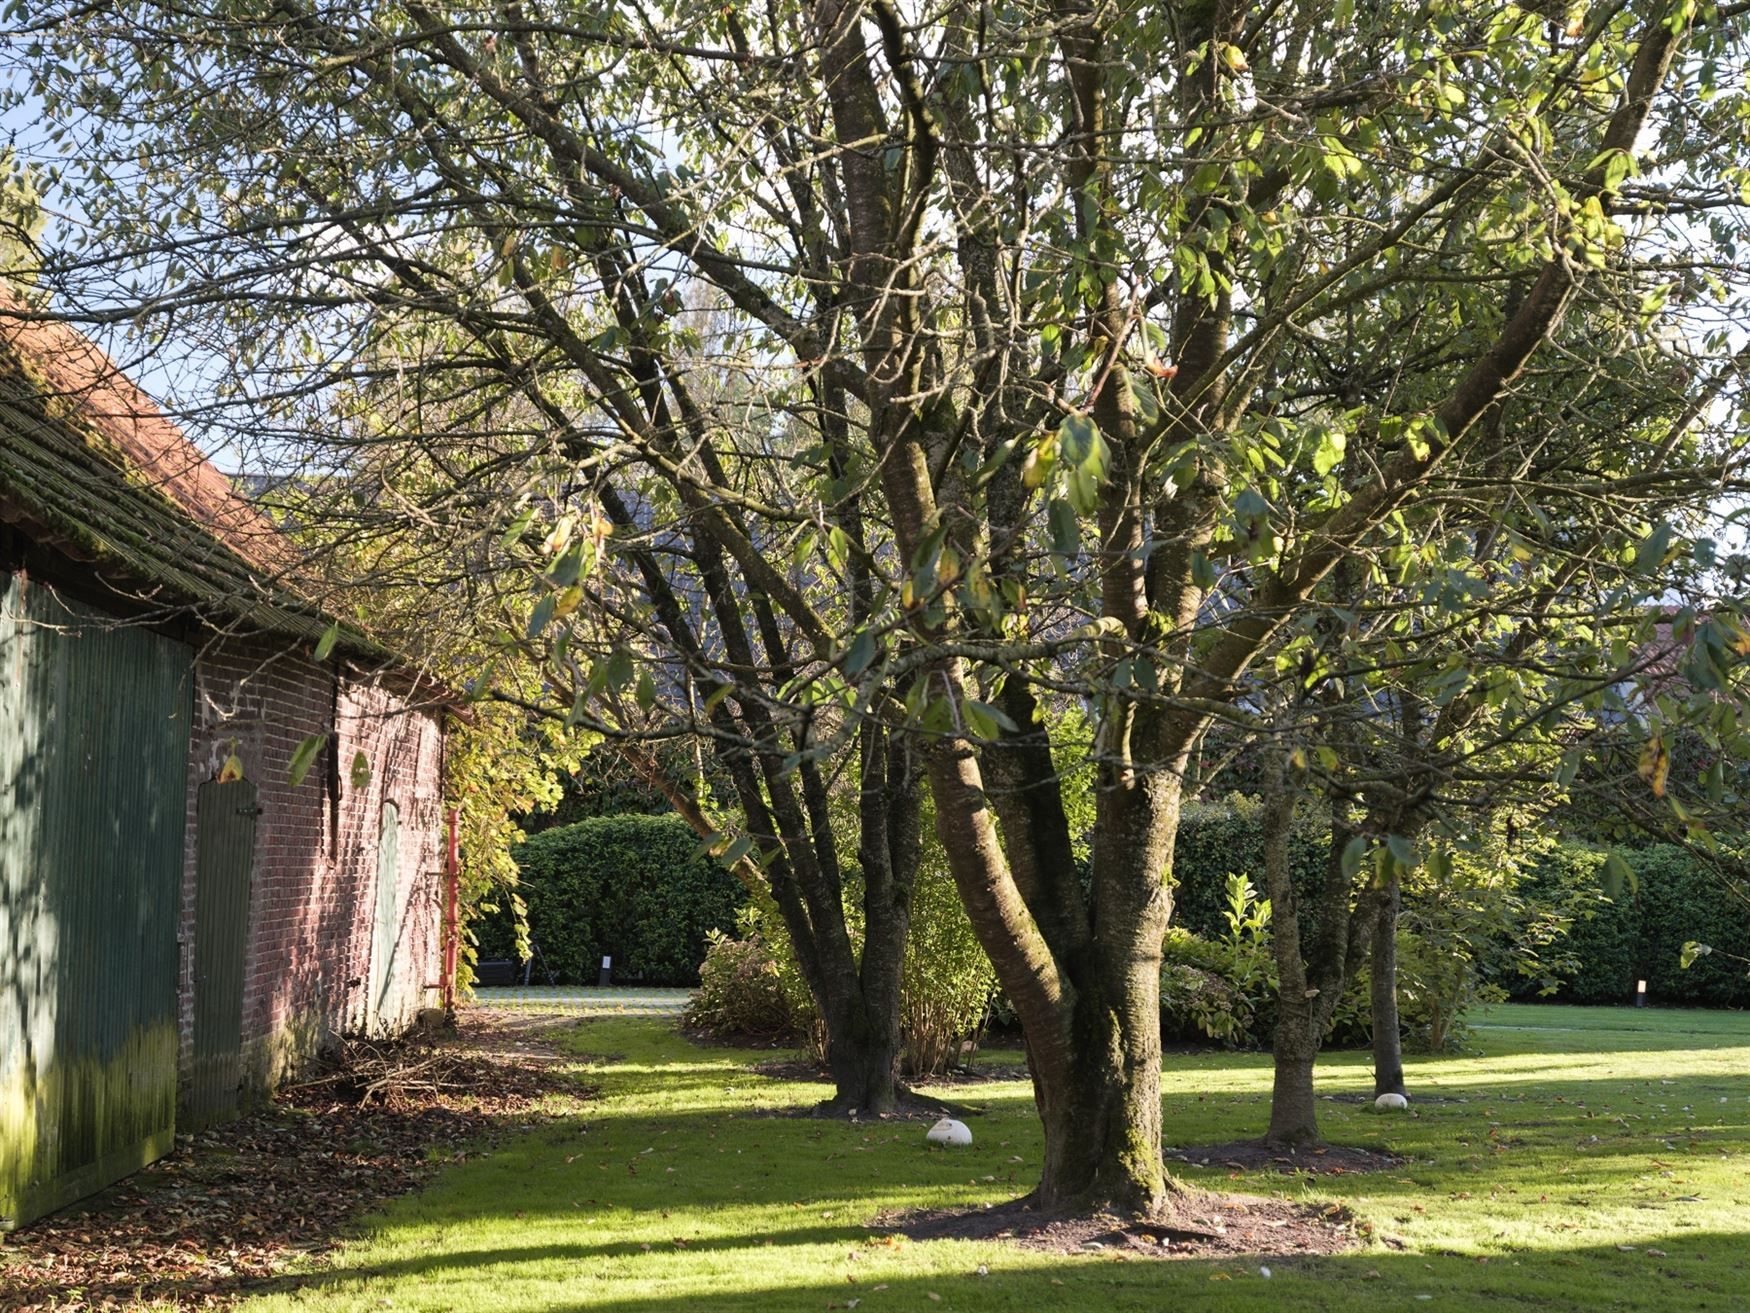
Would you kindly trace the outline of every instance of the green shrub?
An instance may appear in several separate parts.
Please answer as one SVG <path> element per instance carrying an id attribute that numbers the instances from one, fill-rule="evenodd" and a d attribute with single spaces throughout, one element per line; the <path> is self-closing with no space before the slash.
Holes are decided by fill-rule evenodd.
<path id="1" fill-rule="evenodd" d="M 1731 955 L 1750 958 L 1750 911 L 1732 888 L 1734 883 L 1703 857 L 1673 844 L 1620 851 L 1637 877 L 1632 885 L 1607 896 L 1603 887 L 1604 850 L 1577 844 L 1562 844 L 1537 858 L 1531 884 L 1540 898 L 1563 907 L 1570 919 L 1566 970 L 1559 972 L 1558 1000 L 1582 1004 L 1622 1004 L 1634 1000 L 1637 980 L 1647 980 L 1649 1000 L 1657 1005 L 1750 1007 L 1750 979 Z M 1684 970 L 1679 961 L 1684 942 L 1702 941 L 1720 950 Z"/>
<path id="2" fill-rule="evenodd" d="M 794 1031 L 793 1015 L 775 959 L 758 935 L 738 940 L 714 929 L 707 933 L 707 952 L 699 971 L 700 984 L 683 1017 L 686 1025 L 715 1035 L 740 1036 L 769 1040 L 787 1037 Z"/>
<path id="3" fill-rule="evenodd" d="M 1750 982 L 1743 959 L 1750 958 L 1750 904 L 1743 899 L 1744 885 L 1723 875 L 1704 858 L 1676 845 L 1658 845 L 1623 854 L 1636 874 L 1638 889 L 1623 898 L 1634 903 L 1639 913 L 1635 979 L 1646 979 L 1649 998 L 1655 1004 L 1750 1007 Z M 1715 950 L 1684 970 L 1679 961 L 1684 942 L 1700 941 Z"/>
<path id="4" fill-rule="evenodd" d="M 1269 936 L 1271 909 L 1243 876 L 1232 876 L 1227 882 L 1224 932 L 1217 938 L 1205 938 L 1175 926 L 1164 937 L 1161 988 L 1162 1039 L 1166 1043 L 1216 1042 L 1230 1048 L 1267 1048 L 1272 1042 L 1278 1003 L 1277 973 Z M 1451 1046 L 1459 1036 L 1462 1012 L 1481 996 L 1496 993 L 1456 960 L 1433 952 L 1414 931 L 1399 930 L 1399 1017 L 1410 1047 L 1437 1051 Z M 1333 1014 L 1323 1043 L 1332 1049 L 1365 1046 L 1371 1042 L 1370 975 L 1364 966 L 1344 993 Z"/>
<path id="5" fill-rule="evenodd" d="M 1255 1048 L 1267 1043 L 1273 1031 L 1276 1008 L 1276 971 L 1269 938 L 1270 901 L 1259 898 L 1249 880 L 1234 874 L 1224 882 L 1223 932 L 1217 938 L 1204 938 L 1182 927 L 1170 928 L 1163 942 L 1161 1005 L 1163 1042 L 1214 1041 L 1233 1048 Z"/>
<path id="6" fill-rule="evenodd" d="M 1217 803 L 1190 803 L 1184 807 L 1178 828 L 1173 864 L 1173 924 L 1205 938 L 1215 939 L 1226 933 L 1229 906 L 1228 877 L 1237 874 L 1261 879 L 1264 865 L 1261 807 L 1258 801 L 1235 793 Z M 1294 825 L 1290 839 L 1290 872 L 1305 906 L 1322 880 L 1328 855 L 1328 825 L 1316 819 L 1301 819 Z"/>
<path id="7" fill-rule="evenodd" d="M 717 863 L 699 853 L 697 837 L 679 816 L 601 816 L 530 836 L 513 851 L 520 878 L 517 891 L 527 907 L 529 931 L 541 954 L 540 963 L 563 983 L 595 983 L 602 956 L 612 956 L 614 978 L 669 985 L 696 984 L 709 932 L 730 930 L 746 894 L 737 880 Z M 500 913 L 477 928 L 480 956 L 513 955 L 509 913 Z"/>
<path id="8" fill-rule="evenodd" d="M 1567 963 L 1554 972 L 1555 999 L 1580 1004 L 1620 1004 L 1633 999 L 1638 915 L 1631 898 L 1611 899 L 1603 890 L 1601 874 L 1606 852 L 1580 844 L 1556 843 L 1529 859 L 1526 892 L 1532 899 L 1557 911 L 1568 922 L 1565 943 Z M 1533 998 L 1543 991 L 1546 983 L 1526 977 L 1504 982 L 1513 998 Z"/>
<path id="9" fill-rule="evenodd" d="M 1181 962 L 1164 962 L 1161 977 L 1161 1036 L 1163 1044 L 1201 1044 L 1214 1041 L 1231 1048 L 1255 1047 L 1250 1006 L 1237 989 L 1218 971 Z"/>
<path id="10" fill-rule="evenodd" d="M 973 932 L 947 867 L 927 801 L 921 827 L 923 845 L 912 895 L 910 932 L 902 962 L 899 1020 L 902 1075 L 918 1079 L 939 1075 L 955 1064 L 965 1046 L 981 1036 L 995 990 L 995 974 Z M 750 904 L 739 921 L 742 937 L 761 941 L 778 989 L 786 1002 L 792 1035 L 815 1059 L 824 1061 L 826 1034 L 777 910 L 768 897 Z M 855 949 L 861 952 L 863 887 L 860 869 L 851 866 L 844 874 L 847 921 Z M 732 1026 L 701 1021 L 701 1028 L 725 1037 L 741 1033 Z M 763 980 L 753 980 L 748 988 L 764 988 Z"/>
<path id="11" fill-rule="evenodd" d="M 978 1042 L 995 988 L 995 973 L 967 918 L 930 818 L 926 815 L 923 850 L 913 892 L 911 929 L 902 965 L 900 1020 L 903 1073 L 916 1079 L 940 1075 L 954 1065 L 965 1044 Z"/>

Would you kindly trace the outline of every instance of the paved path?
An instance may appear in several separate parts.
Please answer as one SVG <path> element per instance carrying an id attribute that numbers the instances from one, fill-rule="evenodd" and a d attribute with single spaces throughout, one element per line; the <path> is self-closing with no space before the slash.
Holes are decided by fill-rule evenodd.
<path id="1" fill-rule="evenodd" d="M 483 1005 L 503 1007 L 524 1007 L 586 1015 L 677 1016 L 685 1009 L 692 991 L 682 988 L 543 986 L 524 986 L 479 988 L 475 990 L 476 1001 Z"/>

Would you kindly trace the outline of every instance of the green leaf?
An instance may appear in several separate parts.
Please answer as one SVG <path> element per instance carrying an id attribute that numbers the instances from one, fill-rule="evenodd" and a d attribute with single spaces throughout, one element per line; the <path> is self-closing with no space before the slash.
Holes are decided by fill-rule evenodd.
<path id="1" fill-rule="evenodd" d="M 355 753 L 350 770 L 350 781 L 354 791 L 362 791 L 368 787 L 371 779 L 372 772 L 369 760 L 366 754 L 361 750 Z"/>
<path id="2" fill-rule="evenodd" d="M 550 593 L 541 598 L 532 609 L 527 627 L 526 636 L 531 640 L 538 638 L 553 618 L 557 602 L 557 595 Z"/>
<path id="3" fill-rule="evenodd" d="M 1342 872 L 1346 878 L 1353 879 L 1359 871 L 1369 844 L 1364 836 L 1356 835 L 1345 845 L 1340 859 Z"/>
<path id="4" fill-rule="evenodd" d="M 1321 430 L 1313 454 L 1313 466 L 1316 473 L 1322 477 L 1327 475 L 1342 462 L 1346 447 L 1346 434 L 1340 429 L 1326 428 Z"/>
<path id="5" fill-rule="evenodd" d="M 582 572 L 585 544 L 580 542 L 573 545 L 564 552 L 555 563 L 549 574 L 551 581 L 560 588 L 568 588 L 578 582 Z"/>
<path id="6" fill-rule="evenodd" d="M 1201 552 L 1193 552 L 1191 558 L 1191 567 L 1193 582 L 1197 588 L 1205 592 L 1213 589 L 1218 581 L 1217 571 L 1206 555 Z"/>
<path id="7" fill-rule="evenodd" d="M 612 651 L 607 664 L 607 680 L 616 691 L 624 689 L 633 679 L 635 671 L 634 660 L 629 650 L 620 646 Z"/>
<path id="8" fill-rule="evenodd" d="M 1634 565 L 1638 573 L 1649 573 L 1663 564 L 1669 549 L 1673 532 L 1670 524 L 1661 521 L 1636 549 Z"/>
<path id="9" fill-rule="evenodd" d="M 500 541 L 500 548 L 507 550 L 519 542 L 534 518 L 535 510 L 533 506 L 524 508 L 508 525 Z"/>
<path id="10" fill-rule="evenodd" d="M 753 844 L 751 836 L 743 834 L 734 839 L 717 858 L 724 867 L 733 867 L 752 850 Z"/>
<path id="11" fill-rule="evenodd" d="M 321 636 L 315 648 L 314 659 L 317 663 L 325 662 L 332 653 L 338 641 L 341 632 L 339 623 L 335 622 L 329 626 Z"/>
<path id="12" fill-rule="evenodd" d="M 1017 728 L 1013 720 L 999 708 L 981 701 L 966 699 L 961 706 L 967 727 L 976 737 L 987 740 L 996 740 L 1003 731 L 1014 733 Z"/>
<path id="13" fill-rule="evenodd" d="M 1054 552 L 1066 558 L 1073 558 L 1077 553 L 1080 537 L 1079 522 L 1075 510 L 1068 501 L 1058 498 L 1051 501 L 1048 508 L 1048 523 Z"/>
<path id="14" fill-rule="evenodd" d="M 1601 871 L 1601 880 L 1604 890 L 1613 900 L 1620 898 L 1625 888 L 1633 895 L 1638 894 L 1638 877 L 1630 864 L 1618 854 L 1613 852 L 1607 856 Z"/>
<path id="15" fill-rule="evenodd" d="M 1414 866 L 1414 847 L 1407 838 L 1397 835 L 1389 835 L 1386 839 L 1386 846 L 1391 856 L 1401 870 L 1407 871 Z"/>
<path id="16" fill-rule="evenodd" d="M 845 661 L 846 674 L 857 676 L 871 664 L 878 652 L 878 644 L 871 631 L 865 629 L 859 631 L 853 639 L 848 650 Z"/>
<path id="17" fill-rule="evenodd" d="M 329 736 L 325 733 L 310 736 L 301 741 L 293 753 L 288 770 L 289 783 L 294 788 L 299 787 L 303 782 L 316 758 L 326 744 Z"/>

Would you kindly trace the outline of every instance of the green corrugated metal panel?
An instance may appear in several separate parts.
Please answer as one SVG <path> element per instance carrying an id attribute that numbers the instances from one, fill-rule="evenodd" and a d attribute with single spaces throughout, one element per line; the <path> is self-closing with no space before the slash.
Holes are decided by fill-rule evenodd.
<path id="1" fill-rule="evenodd" d="M 256 786 L 248 780 L 203 783 L 198 794 L 193 1053 L 191 1078 L 184 1102 L 184 1130 L 199 1129 L 236 1115 L 242 1078 L 241 1038 L 252 864 L 258 807 Z"/>
<path id="2" fill-rule="evenodd" d="M 193 653 L 184 645 L 57 599 L 43 585 L 0 573 L 0 903 L 0 1228 L 18 1225 L 103 1186 L 167 1151 L 173 1140 L 177 1052 L 177 932 L 184 833 Z"/>

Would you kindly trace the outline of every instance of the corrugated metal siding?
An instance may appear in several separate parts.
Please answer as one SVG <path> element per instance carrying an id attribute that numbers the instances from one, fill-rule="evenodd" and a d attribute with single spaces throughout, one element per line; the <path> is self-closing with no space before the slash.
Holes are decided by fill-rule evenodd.
<path id="1" fill-rule="evenodd" d="M 173 1139 L 177 1038 L 177 929 L 191 699 L 191 650 L 179 643 L 59 600 L 40 584 L 0 573 L 0 1076 L 0 1228 L 21 1224 L 116 1179 L 167 1151 Z"/>

